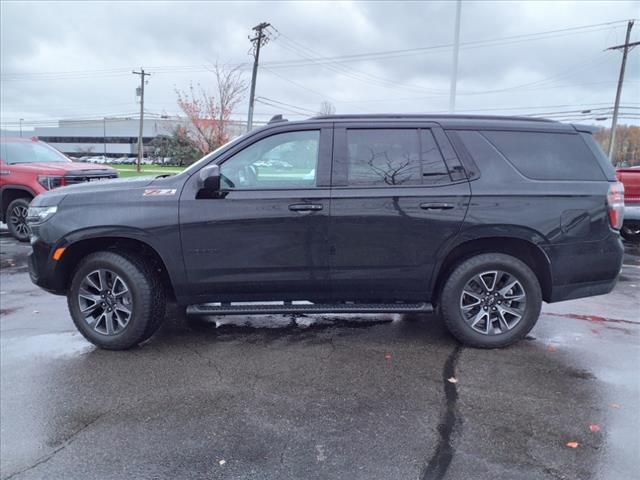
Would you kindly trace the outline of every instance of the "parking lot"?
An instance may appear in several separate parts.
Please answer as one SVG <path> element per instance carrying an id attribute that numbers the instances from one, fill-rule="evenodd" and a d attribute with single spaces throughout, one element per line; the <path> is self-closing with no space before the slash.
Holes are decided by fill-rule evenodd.
<path id="1" fill-rule="evenodd" d="M 0 232 L 1 419 L 1 479 L 229 478 L 326 479 L 521 479 L 636 479 L 640 448 L 640 248 L 628 246 L 618 288 L 606 296 L 543 306 L 543 317 L 525 341 L 504 350 L 477 350 L 460 347 L 444 330 L 437 316 L 300 316 L 189 318 L 173 313 L 158 334 L 141 347 L 123 353 L 98 350 L 83 339 L 72 324 L 64 298 L 45 293 L 30 283 L 25 262 L 30 246 L 16 243 L 5 231 Z"/>

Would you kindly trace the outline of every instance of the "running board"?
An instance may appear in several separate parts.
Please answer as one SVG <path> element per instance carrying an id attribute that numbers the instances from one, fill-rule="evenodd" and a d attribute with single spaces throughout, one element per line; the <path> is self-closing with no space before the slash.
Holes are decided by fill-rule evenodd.
<path id="1" fill-rule="evenodd" d="M 281 314 L 304 313 L 314 314 L 327 313 L 398 313 L 417 312 L 428 313 L 433 312 L 433 306 L 429 303 L 396 303 L 378 304 L 348 303 L 326 304 L 303 302 L 284 303 L 280 302 L 263 303 L 241 302 L 235 303 L 212 303 L 187 306 L 187 314 L 202 315 L 262 314 Z"/>

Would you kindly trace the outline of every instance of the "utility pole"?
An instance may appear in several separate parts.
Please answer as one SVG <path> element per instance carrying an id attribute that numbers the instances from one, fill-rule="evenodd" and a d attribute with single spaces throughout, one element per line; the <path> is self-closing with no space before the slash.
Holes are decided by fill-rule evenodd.
<path id="1" fill-rule="evenodd" d="M 251 54 L 253 55 L 254 59 L 251 84 L 247 124 L 247 132 L 252 131 L 253 115 L 256 83 L 259 60 L 260 48 L 268 42 L 269 38 L 264 32 L 265 29 L 271 25 L 267 22 L 263 22 L 252 28 L 257 33 L 253 38 L 250 36 L 248 37 L 252 44 Z"/>
<path id="2" fill-rule="evenodd" d="M 132 73 L 140 76 L 141 83 L 140 88 L 141 99 L 140 104 L 140 121 L 139 125 L 138 148 L 138 154 L 136 166 L 136 171 L 140 173 L 143 154 L 143 126 L 144 104 L 144 94 L 145 76 L 150 76 L 150 73 L 146 73 L 142 67 L 140 72 L 132 71 Z"/>
<path id="3" fill-rule="evenodd" d="M 638 46 L 640 42 L 629 43 L 632 28 L 634 24 L 634 20 L 629 20 L 627 27 L 625 43 L 621 45 L 610 47 L 606 50 L 623 50 L 623 54 L 619 76 L 613 114 L 610 135 L 608 156 L 610 161 L 614 162 L 614 150 L 617 122 L 621 95 L 626 65 L 627 55 L 630 47 Z"/>
<path id="4" fill-rule="evenodd" d="M 106 117 L 103 117 L 103 154 L 106 160 Z"/>
<path id="5" fill-rule="evenodd" d="M 450 89 L 449 109 L 449 113 L 453 114 L 455 111 L 455 106 L 457 81 L 459 49 L 460 29 L 460 24 L 462 0 L 457 0 L 456 5 L 455 27 L 454 40 L 453 56 Z"/>
<path id="6" fill-rule="evenodd" d="M 24 119 L 22 118 L 19 119 L 20 125 L 20 137 L 24 136 L 23 135 L 22 130 L 22 123 Z"/>

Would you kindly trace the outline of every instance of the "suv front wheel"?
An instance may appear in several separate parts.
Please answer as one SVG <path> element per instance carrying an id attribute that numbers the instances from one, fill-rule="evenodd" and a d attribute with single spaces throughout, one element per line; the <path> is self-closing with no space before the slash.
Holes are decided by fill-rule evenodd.
<path id="1" fill-rule="evenodd" d="M 24 242 L 28 241 L 30 237 L 30 230 L 26 222 L 27 214 L 30 202 L 29 198 L 19 198 L 12 201 L 8 206 L 6 213 L 7 227 L 11 235 L 19 241 Z"/>
<path id="2" fill-rule="evenodd" d="M 486 253 L 469 258 L 456 267 L 446 281 L 441 294 L 441 309 L 446 326 L 455 337 L 464 344 L 480 348 L 497 348 L 507 346 L 523 338 L 533 327 L 537 321 L 540 313 L 542 300 L 541 290 L 537 277 L 525 263 L 509 255 L 497 253 Z"/>
<path id="3" fill-rule="evenodd" d="M 67 297 L 69 309 L 73 320 L 80 333 L 88 340 L 99 347 L 112 350 L 123 350 L 136 345 L 149 338 L 159 327 L 165 313 L 165 292 L 150 262 L 142 258 L 126 253 L 103 251 L 91 254 L 82 260 L 73 275 Z"/>

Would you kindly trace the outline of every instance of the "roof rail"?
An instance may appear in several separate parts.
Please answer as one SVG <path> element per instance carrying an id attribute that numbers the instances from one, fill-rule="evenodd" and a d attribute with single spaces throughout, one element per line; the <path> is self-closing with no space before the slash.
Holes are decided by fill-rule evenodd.
<path id="1" fill-rule="evenodd" d="M 544 118 L 534 117 L 512 116 L 482 115 L 446 114 L 340 114 L 336 115 L 325 115 L 312 117 L 312 119 L 323 119 L 328 120 L 333 119 L 337 120 L 342 119 L 357 119 L 361 118 L 370 119 L 426 119 L 435 120 L 439 119 L 444 120 L 500 120 L 518 121 L 545 122 L 557 123 L 556 121 Z"/>
<path id="2" fill-rule="evenodd" d="M 276 114 L 278 115 L 274 115 L 269 121 L 268 124 L 271 124 L 283 122 L 287 122 L 289 120 L 282 117 L 284 116 L 281 114 Z"/>

